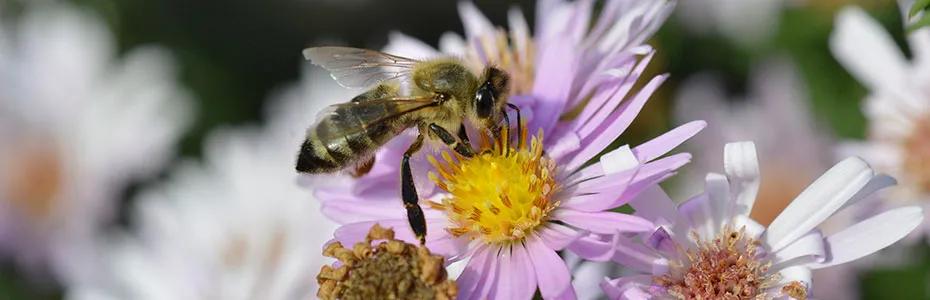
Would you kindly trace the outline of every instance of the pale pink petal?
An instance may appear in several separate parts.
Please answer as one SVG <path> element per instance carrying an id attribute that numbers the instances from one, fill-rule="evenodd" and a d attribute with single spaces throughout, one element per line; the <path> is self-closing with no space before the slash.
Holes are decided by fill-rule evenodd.
<path id="1" fill-rule="evenodd" d="M 633 242 L 625 238 L 617 238 L 615 245 L 616 254 L 610 259 L 613 261 L 623 266 L 635 269 L 643 272 L 652 273 L 657 261 L 661 259 L 658 253 L 648 248 L 641 243 Z"/>
<path id="2" fill-rule="evenodd" d="M 837 265 L 855 260 L 878 251 L 900 240 L 919 226 L 924 218 L 924 211 L 919 207 L 911 206 L 890 210 L 853 225 L 841 231 L 827 237 L 825 241 L 828 248 L 827 260 L 821 263 L 811 263 L 810 267 L 816 269 Z"/>
<path id="3" fill-rule="evenodd" d="M 548 223 L 540 227 L 537 233 L 535 233 L 544 244 L 551 249 L 558 251 L 561 250 L 571 243 L 585 234 L 585 231 L 579 231 L 557 223 L 548 222 Z"/>
<path id="4" fill-rule="evenodd" d="M 867 163 L 858 157 L 852 157 L 844 160 L 836 165 L 819 178 L 805 190 L 793 201 L 782 212 L 769 226 L 762 238 L 764 245 L 768 245 L 771 251 L 777 251 L 786 246 L 824 221 L 841 207 L 864 186 L 873 178 L 873 171 Z"/>
<path id="5" fill-rule="evenodd" d="M 896 185 L 897 181 L 893 177 L 883 174 L 877 174 L 858 192 L 841 208 L 841 210 L 845 208 L 855 204 L 860 200 L 864 199 L 879 190 Z"/>
<path id="6" fill-rule="evenodd" d="M 635 211 L 635 215 L 642 217 L 656 224 L 668 224 L 674 222 L 678 216 L 678 211 L 677 207 L 673 201 L 657 183 L 647 188 L 636 196 L 628 203 Z"/>
<path id="7" fill-rule="evenodd" d="M 647 162 L 664 155 L 694 136 L 706 127 L 707 123 L 703 121 L 693 121 L 675 128 L 662 135 L 633 148 L 632 151 L 640 162 Z"/>
<path id="8" fill-rule="evenodd" d="M 439 43 L 439 50 L 444 54 L 455 56 L 464 57 L 466 54 L 466 45 L 465 41 L 462 37 L 457 34 L 453 32 L 445 32 L 440 36 Z"/>
<path id="9" fill-rule="evenodd" d="M 470 40 L 474 38 L 494 31 L 494 26 L 472 2 L 468 1 L 460 1 L 458 5 L 459 15 L 461 16 L 465 31 L 466 39 Z"/>
<path id="10" fill-rule="evenodd" d="M 582 150 L 566 165 L 568 169 L 574 169 L 590 159 L 595 155 L 599 153 L 627 128 L 639 113 L 646 101 L 650 98 L 652 94 L 664 81 L 668 75 L 661 75 L 655 77 L 648 83 L 631 99 L 625 102 L 606 119 L 613 121 L 600 124 L 599 128 L 587 136 L 582 135 Z"/>
<path id="11" fill-rule="evenodd" d="M 646 232 L 651 230 L 655 227 L 651 222 L 637 216 L 606 211 L 602 212 L 587 212 L 564 208 L 554 211 L 552 218 L 555 220 L 559 220 L 576 227 L 596 233 L 607 234 L 615 234 L 618 232 Z"/>
<path id="12" fill-rule="evenodd" d="M 508 23 L 511 34 L 514 39 L 513 42 L 517 61 L 522 64 L 531 64 L 530 57 L 529 58 L 528 48 L 532 39 L 528 24 L 521 10 L 517 7 L 513 7 L 508 10 Z"/>
<path id="13" fill-rule="evenodd" d="M 633 275 L 605 281 L 601 283 L 601 287 L 610 299 L 637 300 L 651 299 L 654 297 L 648 292 L 652 283 L 652 277 L 648 275 Z"/>
<path id="14" fill-rule="evenodd" d="M 589 26 L 593 9 L 593 1 L 589 0 L 574 1 L 572 9 L 574 10 L 573 15 L 570 19 L 570 22 L 566 30 L 565 34 L 572 39 L 574 44 L 580 43 L 588 31 Z"/>
<path id="15" fill-rule="evenodd" d="M 382 51 L 388 53 L 404 57 L 415 59 L 425 59 L 441 55 L 437 50 L 425 43 L 415 38 L 393 30 L 388 37 L 389 42 Z"/>
<path id="16" fill-rule="evenodd" d="M 776 268 L 783 264 L 794 265 L 805 264 L 808 262 L 822 262 L 826 256 L 826 250 L 822 233 L 816 229 L 811 231 L 807 234 L 799 238 L 793 243 L 780 250 L 775 252 L 772 261 Z"/>
<path id="17" fill-rule="evenodd" d="M 481 245 L 475 250 L 470 259 L 463 272 L 456 281 L 458 288 L 458 299 L 466 300 L 473 299 L 483 299 L 486 297 L 488 290 L 482 290 L 482 286 L 489 280 L 493 280 L 495 274 L 493 274 L 496 270 L 495 263 L 495 257 L 499 248 L 486 245 Z"/>
<path id="18" fill-rule="evenodd" d="M 561 295 L 564 291 L 570 287 L 571 276 L 567 266 L 554 250 L 547 248 L 544 244 L 537 240 L 533 239 L 526 240 L 526 249 L 535 269 L 538 286 L 542 296 L 546 299 L 554 298 Z"/>
<path id="19" fill-rule="evenodd" d="M 562 294 L 557 297 L 552 298 L 550 299 L 557 300 L 578 300 L 577 295 L 573 285 L 569 285 L 568 288 L 563 291 Z M 550 298 L 545 298 L 548 299 Z"/>
<path id="20" fill-rule="evenodd" d="M 725 170 L 730 183 L 731 193 L 735 198 L 729 208 L 725 217 L 731 217 L 739 215 L 749 215 L 755 202 L 759 187 L 760 182 L 759 177 L 759 166 L 755 146 L 753 142 L 739 142 L 725 144 L 724 164 Z"/>
<path id="21" fill-rule="evenodd" d="M 666 179 L 674 170 L 690 161 L 690 154 L 682 153 L 652 162 L 635 169 L 586 180 L 576 185 L 575 196 L 563 202 L 562 207 L 586 211 L 601 211 L 611 209 L 625 204 L 636 196 L 641 191 L 651 185 Z M 595 164 L 587 168 L 597 167 Z"/>
<path id="22" fill-rule="evenodd" d="M 678 207 L 681 215 L 690 227 L 702 237 L 708 238 L 715 235 L 719 230 L 714 221 L 714 213 L 717 208 L 706 193 L 692 198 L 683 203 Z"/>
<path id="23" fill-rule="evenodd" d="M 512 252 L 512 256 L 513 267 L 512 273 L 515 277 L 514 282 L 510 285 L 507 286 L 511 291 L 509 298 L 497 298 L 500 299 L 529 299 L 535 294 L 537 287 L 537 282 L 535 279 L 535 271 L 532 259 L 523 246 L 518 245 L 513 247 Z"/>
<path id="24" fill-rule="evenodd" d="M 580 91 L 581 95 L 586 95 L 589 83 L 592 90 L 597 85 L 596 91 L 594 94 L 573 122 L 572 128 L 577 130 L 582 136 L 586 136 L 595 130 L 597 126 L 604 122 L 606 117 L 617 108 L 626 97 L 645 70 L 656 52 L 652 52 L 640 60 L 633 69 L 622 77 L 614 79 L 608 77 L 607 81 L 596 83 L 597 82 L 586 83 L 586 86 Z"/>
<path id="25" fill-rule="evenodd" d="M 541 76 L 536 78 L 532 93 L 538 100 L 534 109 L 535 116 L 531 123 L 527 122 L 529 132 L 534 133 L 540 128 L 547 132 L 551 130 L 561 114 L 568 99 L 573 79 L 560 76 Z M 539 53 L 537 74 L 568 74 L 574 72 L 574 45 L 567 43 L 557 43 L 548 46 Z"/>
<path id="26" fill-rule="evenodd" d="M 591 234 L 577 239 L 566 248 L 583 259 L 595 261 L 607 261 L 611 259 L 615 253 L 614 248 L 614 241 L 617 237 L 617 235 L 610 236 L 608 241 L 601 238 L 609 238 Z"/>

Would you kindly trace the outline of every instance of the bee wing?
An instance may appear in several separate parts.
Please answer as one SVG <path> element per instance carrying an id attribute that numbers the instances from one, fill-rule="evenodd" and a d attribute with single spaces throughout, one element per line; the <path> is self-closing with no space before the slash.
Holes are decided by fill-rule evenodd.
<path id="1" fill-rule="evenodd" d="M 420 63 L 420 61 L 384 53 L 377 51 L 357 48 L 328 46 L 324 47 L 307 48 L 303 51 L 303 55 L 314 64 L 322 67 L 329 71 L 332 77 L 342 86 L 348 88 L 361 88 L 373 86 L 386 80 L 399 79 L 408 76 L 414 65 Z"/>
<path id="2" fill-rule="evenodd" d="M 361 102 L 348 102 L 328 106 L 318 113 L 316 124 L 310 129 L 316 131 L 317 138 L 324 140 L 348 136 L 362 132 L 368 129 L 374 129 L 408 113 L 437 106 L 438 102 L 428 97 L 406 96 L 404 97 L 394 97 Z"/>

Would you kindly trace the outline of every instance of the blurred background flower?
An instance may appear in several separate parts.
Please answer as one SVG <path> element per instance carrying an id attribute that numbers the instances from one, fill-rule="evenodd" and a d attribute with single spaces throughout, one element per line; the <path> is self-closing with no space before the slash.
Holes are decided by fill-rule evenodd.
<path id="1" fill-rule="evenodd" d="M 293 166 L 296 145 L 302 143 L 303 131 L 312 119 L 313 113 L 321 108 L 306 103 L 326 103 L 304 100 L 336 98 L 344 91 L 336 85 L 323 84 L 318 72 L 309 72 L 304 80 L 279 92 L 273 100 L 268 118 L 276 120 L 266 127 L 218 128 L 206 139 L 204 162 L 185 161 L 178 165 L 166 182 L 142 192 L 132 214 L 135 230 L 102 237 L 106 248 L 97 253 L 100 270 L 89 283 L 73 287 L 68 299 L 310 299 L 318 289 L 316 277 L 322 266 L 333 261 L 321 255 L 323 244 L 331 238 L 336 224 L 323 217 L 319 205 L 310 192 L 297 184 Z M 322 177 L 311 184 L 326 184 L 327 180 Z"/>
<path id="2" fill-rule="evenodd" d="M 205 207 L 202 223 L 185 223 L 193 233 L 198 224 L 221 224 L 240 212 L 243 220 L 227 231 L 214 231 L 215 242 L 196 244 L 205 253 L 222 253 L 223 242 L 237 231 L 253 234 L 274 230 L 270 224 L 298 224 L 294 213 L 244 201 L 206 200 L 233 194 L 235 189 L 262 191 L 258 202 L 272 198 L 265 179 L 247 181 L 241 188 L 220 164 L 218 145 L 234 145 L 251 160 L 274 151 L 275 165 L 287 169 L 270 177 L 294 175 L 285 158 L 294 155 L 318 107 L 347 99 L 359 91 L 316 86 L 334 83 L 324 74 L 300 74 L 308 65 L 300 55 L 304 47 L 333 43 L 381 50 L 397 30 L 435 49 L 462 48 L 466 40 L 446 34 L 451 31 L 468 38 L 497 29 L 462 26 L 458 1 L 279 1 L 105 0 L 0 0 L 0 200 L 0 246 L 7 259 L 0 264 L 0 299 L 59 299 L 64 288 L 75 285 L 75 274 L 97 274 L 91 249 L 104 239 L 107 252 L 130 256 L 147 251 L 164 251 L 179 241 L 141 235 L 161 221 L 146 220 L 150 206 L 185 212 L 190 206 Z M 699 166 L 723 158 L 710 142 L 736 139 L 736 131 L 754 134 L 762 159 L 770 158 L 801 172 L 797 177 L 771 175 L 776 167 L 767 166 L 761 190 L 789 194 L 810 182 L 831 164 L 831 141 L 875 141 L 875 111 L 870 104 L 863 115 L 861 99 L 888 98 L 867 80 L 892 67 L 865 46 L 847 60 L 830 52 L 830 35 L 840 28 L 835 23 L 836 12 L 848 4 L 856 4 L 885 42 L 884 49 L 900 49 L 901 62 L 920 57 L 920 45 L 904 34 L 901 9 L 891 0 L 696 0 L 680 2 L 667 23 L 648 41 L 657 51 L 642 77 L 670 74 L 622 137 L 607 148 L 641 143 L 689 119 L 709 118 L 708 129 L 680 151 L 694 151 L 695 165 L 683 167 L 684 173 L 699 174 L 714 170 Z M 930 274 L 930 245 L 915 243 L 908 248 L 907 265 L 857 270 L 850 287 L 864 299 L 928 299 L 926 283 Z M 530 36 L 542 32 L 536 7 L 558 7 L 562 1 L 475 0 L 475 5 L 491 24 L 507 24 L 512 5 L 522 10 Z M 309 193 L 291 194 L 280 187 L 282 205 L 313 220 L 317 203 Z M 88 275 L 81 282 L 112 297 L 128 297 L 141 286 L 118 280 L 102 283 Z M 223 193 L 211 188 L 195 188 L 207 195 L 180 196 L 188 177 L 202 177 L 210 185 L 228 187 Z M 187 160 L 166 179 L 161 172 L 176 146 Z M 668 191 L 687 194 L 694 177 L 678 176 L 663 185 Z M 200 256 L 171 249 L 179 261 L 199 261 Z M 879 65 L 861 72 L 845 69 L 852 63 Z M 123 233 L 118 237 L 90 238 L 103 229 Z M 327 185 L 320 177 L 301 177 L 302 184 Z M 274 239 L 248 237 L 248 245 L 266 245 Z M 605 8 L 607 1 L 590 2 L 594 15 Z M 218 265 L 203 260 L 189 272 Z M 808 160 L 796 159 L 794 153 L 813 151 Z M 906 69 L 920 74 L 919 59 Z M 220 133 L 212 133 L 217 126 L 237 125 Z M 868 158 L 879 171 L 885 160 Z M 267 143 L 281 149 L 273 151 L 254 144 Z M 154 256 L 139 261 L 160 262 L 166 258 Z M 925 87 L 921 95 L 912 100 L 927 102 Z M 255 174 L 273 174 L 252 165 Z M 872 256 L 891 257 L 896 253 L 880 252 Z M 132 269 L 108 265 L 106 271 Z M 231 274 L 222 280 L 250 278 Z M 241 270 L 254 270 L 262 264 L 251 264 Z M 262 126 L 241 130 L 242 123 Z M 298 77 L 304 84 L 288 88 Z M 203 155 L 207 163 L 190 163 Z M 863 42 L 866 36 L 853 36 L 852 41 Z M 309 247 L 311 254 L 318 254 L 319 246 Z M 164 267 L 164 272 L 188 272 Z M 189 87 L 191 98 L 179 86 Z M 178 196 L 161 194 L 178 190 Z"/>
<path id="3" fill-rule="evenodd" d="M 67 283 L 79 281 L 97 262 L 84 259 L 98 250 L 94 235 L 115 219 L 118 208 L 117 203 L 127 184 L 153 174 L 173 157 L 176 143 L 191 120 L 192 102 L 176 80 L 174 62 L 164 48 L 138 47 L 122 55 L 117 54 L 112 34 L 94 12 L 67 4 L 37 5 L 22 14 L 0 22 L 2 64 L 0 68 L 0 251 L 4 259 L 25 268 L 19 270 L 41 282 L 53 275 Z"/>

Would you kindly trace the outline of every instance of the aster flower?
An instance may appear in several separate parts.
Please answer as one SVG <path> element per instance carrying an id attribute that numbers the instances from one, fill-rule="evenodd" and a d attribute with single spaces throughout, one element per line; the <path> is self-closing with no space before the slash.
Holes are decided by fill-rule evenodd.
<path id="1" fill-rule="evenodd" d="M 513 78 L 515 94 L 509 101 L 519 106 L 526 123 L 515 143 L 484 140 L 478 148 L 481 154 L 469 159 L 448 153 L 426 152 L 419 161 L 413 160 L 410 167 L 421 172 L 417 182 L 428 226 L 427 248 L 446 257 L 451 262 L 467 259 L 467 266 L 457 281 L 460 299 L 530 299 L 538 287 L 543 298 L 575 297 L 566 263 L 556 253 L 576 240 L 615 235 L 619 232 L 640 232 L 643 219 L 608 211 L 622 205 L 643 188 L 666 178 L 691 158 L 685 153 L 658 159 L 704 127 L 704 122 L 689 123 L 637 147 L 626 146 L 605 155 L 616 158 L 612 163 L 642 165 L 628 171 L 605 177 L 599 162 L 586 165 L 626 129 L 666 75 L 654 77 L 638 92 L 630 91 L 652 57 L 652 49 L 642 43 L 658 28 L 673 6 L 665 1 L 609 1 L 592 23 L 592 1 L 571 2 L 549 1 L 540 3 L 536 36 L 530 39 L 525 20 L 517 10 L 510 11 L 510 34 L 494 28 L 469 2 L 460 6 L 466 30 L 465 40 L 448 35 L 439 43 L 443 50 L 470 58 L 474 66 L 492 62 L 507 70 Z M 409 138 L 395 138 L 378 153 L 372 172 L 346 185 L 318 190 L 316 194 L 324 204 L 324 214 L 345 225 L 336 231 L 336 240 L 346 245 L 363 240 L 367 231 L 376 223 L 395 229 L 398 240 L 414 241 L 405 217 L 399 198 L 398 165 Z M 419 59 L 437 53 L 410 37 L 395 34 L 386 52 Z M 600 258 L 600 252 L 611 249 L 609 244 L 587 245 L 570 249 L 583 258 Z"/>
<path id="2" fill-rule="evenodd" d="M 205 162 L 185 161 L 176 168 L 167 182 L 144 191 L 138 199 L 132 216 L 138 230 L 111 235 L 104 243 L 108 246 L 97 255 L 107 259 L 97 267 L 103 270 L 92 283 L 70 287 L 68 296 L 72 299 L 306 299 L 315 296 L 318 288 L 316 275 L 330 260 L 322 256 L 321 247 L 331 236 L 337 225 L 321 215 L 319 205 L 308 191 L 296 183 L 292 165 L 295 152 L 289 145 L 302 141 L 306 124 L 296 116 L 313 113 L 317 109 L 339 99 L 343 90 L 320 79 L 328 74 L 306 73 L 301 83 L 278 91 L 272 98 L 267 119 L 272 121 L 264 128 L 219 129 L 207 138 L 204 149 Z M 310 185 L 327 185 L 323 178 L 316 178 Z"/>
<path id="3" fill-rule="evenodd" d="M 930 139 L 930 86 L 930 28 L 915 30 L 907 36 L 913 58 L 909 63 L 905 58 L 890 35 L 861 9 L 854 7 L 845 7 L 836 16 L 836 28 L 831 37 L 831 50 L 838 61 L 860 82 L 870 90 L 862 108 L 869 122 L 866 142 L 850 142 L 840 151 L 863 156 L 875 164 L 877 170 L 890 174 L 899 180 L 900 185 L 882 194 L 886 206 L 909 204 L 927 206 L 930 202 L 930 174 L 927 168 L 930 156 L 927 146 Z M 902 14 L 906 15 L 907 11 L 913 1 L 902 1 Z M 930 233 L 925 226 L 920 232 L 924 234 Z M 916 241 L 919 236 L 915 235 L 911 240 Z"/>
<path id="4" fill-rule="evenodd" d="M 747 95 L 733 99 L 726 98 L 722 81 L 708 73 L 702 73 L 687 79 L 679 89 L 675 109 L 675 118 L 681 123 L 696 119 L 706 119 L 710 127 L 685 145 L 685 149 L 694 154 L 695 161 L 678 176 L 676 189 L 671 191 L 672 199 L 687 199 L 703 190 L 704 171 L 723 172 L 723 157 L 717 154 L 722 153 L 726 142 L 754 139 L 758 150 L 760 168 L 766 170 L 766 176 L 760 178 L 760 188 L 750 218 L 764 226 L 769 225 L 782 210 L 814 180 L 834 163 L 833 138 L 823 127 L 817 125 L 807 104 L 804 89 L 791 61 L 786 58 L 776 58 L 762 62 L 751 69 Z M 820 288 L 819 297 L 826 299 L 855 299 L 855 275 L 852 264 L 845 264 L 837 267 L 814 270 L 813 275 Z M 854 219 L 855 210 L 850 210 L 830 218 L 817 227 L 828 233 L 844 228 Z M 783 147 L 786 141 L 791 141 L 792 147 Z"/>
<path id="5" fill-rule="evenodd" d="M 0 48 L 0 190 L 0 249 L 5 259 L 14 260 L 33 275 L 45 276 L 49 270 L 66 282 L 81 279 L 83 272 L 92 270 L 94 262 L 83 259 L 95 252 L 93 238 L 113 216 L 115 202 L 127 184 L 152 174 L 172 157 L 174 147 L 190 120 L 191 103 L 174 76 L 173 62 L 163 49 L 151 47 L 137 48 L 118 58 L 111 33 L 96 16 L 65 4 L 28 6 L 17 22 L 0 22 Z"/>
<path id="6" fill-rule="evenodd" d="M 704 193 L 677 206 L 658 189 L 654 189 L 651 197 L 640 197 L 630 203 L 638 215 L 651 221 L 657 226 L 649 233 L 641 235 L 641 242 L 616 240 L 617 249 L 626 259 L 623 264 L 647 273 L 605 281 L 602 286 L 612 299 L 700 299 L 806 299 L 815 297 L 819 291 L 811 283 L 811 271 L 850 262 L 884 248 L 899 240 L 920 225 L 924 217 L 923 209 L 914 206 L 897 208 L 873 216 L 830 235 L 825 235 L 815 227 L 836 212 L 880 189 L 895 184 L 894 179 L 884 175 L 876 175 L 866 162 L 856 157 L 847 158 L 833 167 L 808 187 L 766 227 L 748 217 L 759 191 L 760 172 L 754 145 L 750 142 L 728 144 L 725 149 L 724 164 L 727 176 L 711 173 L 706 178 L 706 189 Z M 609 174 L 623 169 L 606 169 L 604 173 Z"/>

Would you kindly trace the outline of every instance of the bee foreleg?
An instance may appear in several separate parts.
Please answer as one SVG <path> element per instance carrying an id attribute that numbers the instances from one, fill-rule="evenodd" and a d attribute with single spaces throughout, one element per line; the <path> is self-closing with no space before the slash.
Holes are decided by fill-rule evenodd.
<path id="1" fill-rule="evenodd" d="M 522 128 L 522 121 L 521 117 L 520 110 L 517 106 L 511 103 L 507 103 L 507 106 L 512 109 L 515 110 L 516 115 L 517 127 L 517 141 L 520 146 L 524 146 L 522 144 L 526 142 L 521 139 L 523 139 Z M 509 126 L 509 118 L 508 120 L 508 128 Z"/>
<path id="2" fill-rule="evenodd" d="M 474 151 L 471 146 L 471 145 L 463 142 L 457 141 L 453 135 L 443 128 L 434 123 L 429 125 L 429 129 L 435 134 L 448 146 L 463 156 L 468 157 L 474 157 Z"/>
<path id="3" fill-rule="evenodd" d="M 469 138 L 464 124 L 461 124 L 459 130 L 457 134 L 459 138 L 460 141 L 467 144 L 470 144 Z"/>
<path id="4" fill-rule="evenodd" d="M 402 198 L 407 214 L 408 221 L 412 230 L 419 241 L 421 245 L 425 245 L 425 239 L 427 232 L 427 228 L 425 222 L 425 218 L 422 210 L 418 203 L 418 195 L 415 187 L 410 168 L 409 161 L 410 156 L 422 147 L 424 137 L 421 133 L 404 153 L 401 166 L 401 176 Z"/>

